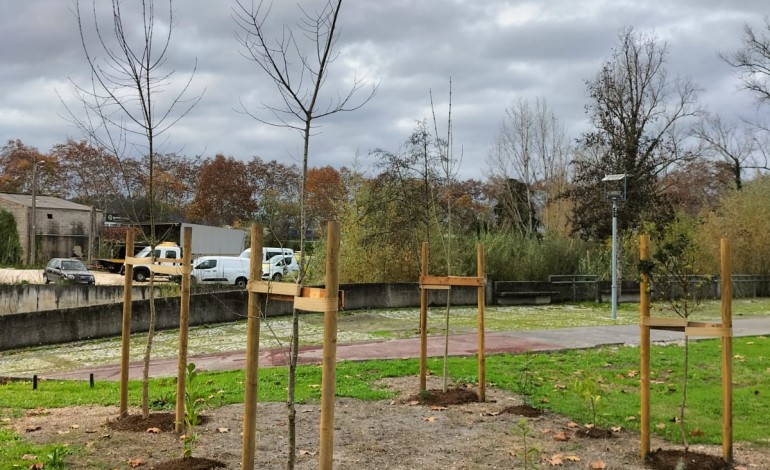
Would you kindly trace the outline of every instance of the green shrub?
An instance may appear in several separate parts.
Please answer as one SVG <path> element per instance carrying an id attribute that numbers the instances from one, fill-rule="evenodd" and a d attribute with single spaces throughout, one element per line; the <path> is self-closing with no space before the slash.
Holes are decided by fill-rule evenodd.
<path id="1" fill-rule="evenodd" d="M 0 209 L 0 265 L 17 265 L 21 263 L 22 257 L 22 250 L 14 217 L 10 212 Z"/>

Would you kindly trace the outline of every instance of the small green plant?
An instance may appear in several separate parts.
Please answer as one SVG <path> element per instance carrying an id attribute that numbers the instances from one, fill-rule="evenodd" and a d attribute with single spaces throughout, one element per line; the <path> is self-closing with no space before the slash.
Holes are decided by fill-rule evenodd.
<path id="1" fill-rule="evenodd" d="M 64 457 L 69 453 L 67 448 L 60 446 L 56 446 L 51 452 L 46 455 L 45 464 L 45 469 L 65 469 Z"/>
<path id="2" fill-rule="evenodd" d="M 578 376 L 573 383 L 573 388 L 576 393 L 589 403 L 592 417 L 592 424 L 597 425 L 597 408 L 602 396 L 601 386 L 597 379 L 588 371 L 582 370 L 577 372 Z"/>
<path id="3" fill-rule="evenodd" d="M 514 387 L 516 392 L 521 395 L 523 400 L 526 404 L 530 405 L 531 399 L 536 387 L 534 376 L 531 365 L 532 356 L 532 352 L 526 352 L 524 366 L 514 383 Z"/>
<path id="4" fill-rule="evenodd" d="M 531 440 L 533 433 L 528 421 L 526 418 L 522 418 L 517 423 L 515 430 L 516 434 L 522 439 L 522 451 L 521 458 L 524 470 L 533 469 L 537 468 L 537 458 L 540 453 L 540 449 L 533 446 Z"/>
<path id="5" fill-rule="evenodd" d="M 195 388 L 198 372 L 194 363 L 187 364 L 187 377 L 185 399 L 185 414 L 184 421 L 185 433 L 181 438 L 183 442 L 183 458 L 191 458 L 193 455 L 193 450 L 200 437 L 195 429 L 200 423 L 200 416 L 201 406 L 204 402 L 203 398 L 199 396 L 199 392 Z"/>

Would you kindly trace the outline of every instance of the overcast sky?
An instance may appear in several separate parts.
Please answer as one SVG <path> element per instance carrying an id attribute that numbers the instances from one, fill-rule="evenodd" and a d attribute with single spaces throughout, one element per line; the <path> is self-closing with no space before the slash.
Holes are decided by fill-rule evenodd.
<path id="1" fill-rule="evenodd" d="M 734 71 L 718 57 L 739 48 L 744 23 L 759 29 L 770 8 L 766 0 L 592 0 L 505 1 L 497 0 L 347 0 L 342 7 L 337 57 L 326 85 L 327 93 L 346 93 L 354 76 L 380 85 L 375 96 L 362 109 L 325 118 L 311 142 L 310 166 L 354 166 L 368 168 L 373 159 L 367 155 L 376 147 L 396 151 L 420 119 L 430 118 L 430 94 L 432 90 L 441 132 L 445 131 L 450 76 L 452 81 L 452 94 L 455 153 L 464 155 L 459 177 L 484 178 L 487 156 L 506 109 L 519 99 L 544 98 L 574 139 L 587 129 L 585 110 L 587 99 L 585 81 L 594 77 L 617 43 L 618 29 L 629 26 L 655 34 L 669 45 L 669 72 L 692 78 L 702 89 L 700 104 L 728 120 L 755 112 L 752 97 L 741 90 Z M 244 160 L 257 156 L 290 164 L 300 162 L 302 143 L 298 132 L 264 125 L 239 111 L 242 102 L 257 114 L 259 102 L 278 106 L 278 95 L 256 65 L 243 57 L 243 50 L 234 37 L 237 30 L 233 17 L 234 0 L 187 0 L 174 2 L 175 18 L 168 67 L 173 67 L 176 81 L 182 81 L 198 61 L 191 96 L 206 89 L 199 104 L 164 137 L 162 151 L 212 157 L 218 153 Z M 1 0 L 0 5 L 0 140 L 17 139 L 46 153 L 55 144 L 83 137 L 65 117 L 67 112 L 59 97 L 69 104 L 77 106 L 71 81 L 86 86 L 89 77 L 71 0 Z M 276 1 L 270 15 L 270 25 L 295 24 L 300 16 L 298 3 L 312 11 L 321 1 Z M 107 0 L 98 0 L 100 12 L 110 5 Z M 124 0 L 126 10 L 134 0 Z"/>

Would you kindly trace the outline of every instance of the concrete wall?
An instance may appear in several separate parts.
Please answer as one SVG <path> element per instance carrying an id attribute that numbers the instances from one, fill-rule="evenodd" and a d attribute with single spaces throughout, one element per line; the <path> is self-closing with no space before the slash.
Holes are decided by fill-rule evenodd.
<path id="1" fill-rule="evenodd" d="M 123 286 L 94 285 L 96 286 L 53 284 L 48 285 L 28 284 L 14 284 L 12 285 L 0 285 L 0 316 L 12 314 L 83 307 L 122 302 L 123 298 Z M 133 287 L 132 294 L 133 299 L 140 300 L 149 298 L 149 287 Z M 165 295 L 162 287 L 156 287 L 155 294 L 157 298 Z"/>
<path id="2" fill-rule="evenodd" d="M 4 350 L 121 335 L 122 315 L 122 302 L 70 308 L 0 315 L 0 350 Z M 339 286 L 345 293 L 345 311 L 369 308 L 419 308 L 420 302 L 419 290 L 416 284 L 404 283 L 400 284 L 349 284 Z M 228 291 L 216 293 L 196 294 L 191 296 L 190 325 L 246 320 L 248 295 L 245 291 Z M 156 299 L 157 329 L 178 328 L 179 316 L 179 296 Z M 134 300 L 132 304 L 132 332 L 146 331 L 148 327 L 149 300 Z M 452 288 L 452 305 L 477 305 L 477 288 Z M 262 307 L 268 316 L 291 314 L 292 303 L 272 301 Z M 432 291 L 429 296 L 429 304 L 442 305 L 446 302 L 446 291 Z M 73 291 L 69 294 L 72 298 L 87 295 L 75 292 L 89 286 L 56 286 L 61 289 Z M 50 286 L 11 286 L 33 288 Z M 90 286 L 94 290 L 106 286 Z M 87 294 L 91 300 L 95 294 Z"/>

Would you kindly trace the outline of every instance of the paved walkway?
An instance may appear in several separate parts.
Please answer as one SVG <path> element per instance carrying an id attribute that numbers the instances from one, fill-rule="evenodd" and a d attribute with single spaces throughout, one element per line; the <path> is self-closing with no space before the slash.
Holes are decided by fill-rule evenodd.
<path id="1" fill-rule="evenodd" d="M 638 345 L 640 340 L 640 330 L 638 325 L 620 325 L 616 326 L 582 327 L 547 330 L 533 330 L 485 334 L 486 354 L 510 352 L 543 351 L 587 348 L 606 345 Z M 419 357 L 420 338 L 409 338 L 360 343 L 342 344 L 337 345 L 337 360 L 393 359 Z M 202 370 L 234 370 L 246 368 L 246 351 L 231 352 L 193 356 L 187 358 Z M 95 380 L 120 380 L 120 364 L 46 374 L 43 378 L 54 379 L 88 379 L 93 372 Z M 770 335 L 770 317 L 733 320 L 734 336 Z M 478 348 L 476 334 L 452 335 L 449 342 L 450 355 L 457 356 L 476 355 Z M 176 376 L 177 371 L 177 358 L 152 360 L 150 368 L 150 377 Z M 277 349 L 260 350 L 259 363 L 261 367 L 281 366 L 287 363 L 285 350 Z M 322 346 L 310 346 L 301 348 L 299 359 L 300 364 L 316 364 L 322 361 Z M 428 355 L 432 357 L 443 356 L 444 336 L 433 336 L 428 338 Z M 683 339 L 683 333 L 653 330 L 650 339 L 655 342 L 677 341 Z M 142 363 L 138 361 L 130 364 L 129 378 L 141 379 Z"/>

